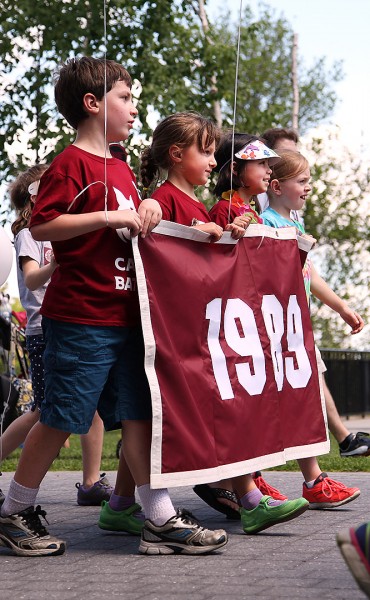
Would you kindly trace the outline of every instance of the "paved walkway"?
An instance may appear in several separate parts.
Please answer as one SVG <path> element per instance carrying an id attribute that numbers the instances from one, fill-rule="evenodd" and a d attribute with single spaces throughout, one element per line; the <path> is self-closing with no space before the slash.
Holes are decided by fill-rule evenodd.
<path id="1" fill-rule="evenodd" d="M 239 522 L 227 520 L 204 504 L 189 488 L 176 488 L 171 491 L 175 506 L 187 507 L 209 528 L 226 528 L 229 534 L 229 542 L 221 551 L 207 556 L 168 556 L 148 557 L 137 554 L 138 537 L 103 533 L 96 525 L 99 511 L 98 507 L 78 507 L 74 483 L 80 479 L 80 472 L 49 472 L 39 494 L 39 502 L 47 512 L 51 532 L 67 541 L 67 553 L 62 556 L 38 558 L 23 558 L 12 556 L 6 548 L 0 547 L 0 600 L 58 600 L 114 598 L 128 600 L 226 600 L 230 599 L 287 600 L 355 600 L 365 598 L 350 574 L 335 544 L 335 535 L 337 531 L 370 518 L 370 477 L 368 473 L 352 473 L 330 474 L 348 485 L 358 485 L 363 493 L 358 499 L 344 507 L 328 511 L 308 511 L 296 520 L 272 528 L 255 536 L 243 535 Z M 292 497 L 301 495 L 302 478 L 300 473 L 268 472 L 265 479 Z M 6 491 L 12 474 L 4 473 L 0 480 L 0 487 Z M 110 472 L 109 477 L 113 483 L 115 474 Z"/>

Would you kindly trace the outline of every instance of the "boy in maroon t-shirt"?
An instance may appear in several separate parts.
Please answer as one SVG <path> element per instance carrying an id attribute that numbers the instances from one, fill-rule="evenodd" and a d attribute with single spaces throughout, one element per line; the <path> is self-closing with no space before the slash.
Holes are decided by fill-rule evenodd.
<path id="1" fill-rule="evenodd" d="M 39 519 L 46 514 L 39 508 L 33 509 L 39 487 L 47 471 L 70 433 L 87 433 L 97 407 L 107 430 L 122 427 L 124 451 L 121 456 L 115 491 L 100 521 L 106 523 L 113 514 L 117 529 L 143 534 L 139 551 L 148 554 L 189 553 L 194 554 L 213 551 L 227 543 L 227 536 L 223 530 L 213 532 L 204 529 L 186 513 L 175 511 L 167 490 L 152 490 L 149 485 L 150 475 L 151 412 L 150 392 L 144 369 L 144 350 L 130 236 L 146 236 L 161 218 L 161 210 L 155 199 L 140 201 L 132 172 L 126 163 L 110 155 L 109 143 L 128 138 L 137 113 L 131 98 L 131 78 L 125 69 L 115 62 L 84 57 L 70 60 L 60 69 L 55 89 L 55 99 L 60 112 L 77 132 L 76 141 L 55 159 L 41 181 L 37 202 L 29 227 L 36 240 L 50 240 L 58 266 L 52 276 L 41 311 L 46 345 L 44 357 L 45 369 L 45 401 L 42 406 L 40 419 L 28 436 L 13 480 L 1 510 L 0 523 L 0 540 L 19 556 L 39 556 L 65 553 L 65 542 L 49 535 Z M 147 521 L 142 525 L 135 515 L 140 508 L 127 493 L 127 477 L 132 486 L 136 483 Z"/>

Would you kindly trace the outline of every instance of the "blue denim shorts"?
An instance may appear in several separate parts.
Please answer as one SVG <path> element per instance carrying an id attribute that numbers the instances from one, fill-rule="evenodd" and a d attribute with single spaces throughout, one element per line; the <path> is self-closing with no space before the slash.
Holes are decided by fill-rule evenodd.
<path id="1" fill-rule="evenodd" d="M 44 362 L 45 384 L 45 398 L 42 404 L 40 421 L 53 428 L 78 434 L 88 433 L 95 411 L 98 410 L 106 430 L 121 428 L 121 420 L 146 420 L 152 418 L 150 391 L 144 368 L 144 345 L 141 327 L 92 326 L 58 321 L 43 317 L 43 326 L 45 342 Z"/>

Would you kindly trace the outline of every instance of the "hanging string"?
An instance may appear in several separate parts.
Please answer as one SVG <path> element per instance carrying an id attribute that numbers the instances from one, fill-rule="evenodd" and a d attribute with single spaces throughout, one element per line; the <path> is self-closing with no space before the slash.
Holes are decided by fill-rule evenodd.
<path id="1" fill-rule="evenodd" d="M 231 189 L 230 190 L 229 202 L 228 215 L 228 224 L 231 220 L 231 204 L 233 184 L 233 170 L 234 154 L 235 142 L 234 138 L 235 134 L 236 119 L 237 101 L 238 85 L 240 52 L 241 30 L 242 14 L 243 0 L 240 0 L 238 33 L 237 46 L 236 64 L 235 73 L 234 96 L 233 118 L 232 127 L 232 135 L 231 156 L 231 160 L 230 169 L 231 173 L 230 184 Z"/>
<path id="2" fill-rule="evenodd" d="M 104 207 L 106 223 L 106 226 L 108 226 L 107 202 L 108 191 L 107 184 L 107 63 L 106 65 L 107 57 L 107 7 L 106 0 L 103 0 L 103 29 L 104 51 L 104 184 L 105 188 Z"/>

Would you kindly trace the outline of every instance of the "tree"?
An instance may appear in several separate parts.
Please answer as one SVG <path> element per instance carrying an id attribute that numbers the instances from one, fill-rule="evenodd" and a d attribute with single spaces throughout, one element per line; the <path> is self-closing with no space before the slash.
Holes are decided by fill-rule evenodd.
<path id="1" fill-rule="evenodd" d="M 73 132 L 56 111 L 52 97 L 52 75 L 57 65 L 72 56 L 86 54 L 114 59 L 126 65 L 135 81 L 134 92 L 139 98 L 139 126 L 129 143 L 132 165 L 136 168 L 141 143 L 150 137 L 151 129 L 150 115 L 161 117 L 180 110 L 196 110 L 230 127 L 233 119 L 236 51 L 238 28 L 227 10 L 211 22 L 208 15 L 206 0 L 131 0 L 108 0 L 107 5 L 107 40 L 104 39 L 102 0 L 47 0 L 39 2 L 3 0 L 0 9 L 1 102 L 0 109 L 0 172 L 2 182 L 11 179 L 15 173 L 35 162 L 49 161 L 74 138 Z M 256 134 L 271 126 L 291 126 L 293 104 L 291 64 L 294 33 L 289 22 L 266 5 L 261 4 L 257 18 L 247 5 L 244 11 L 240 32 L 241 40 L 235 129 Z M 325 257 L 320 259 L 337 290 L 347 280 L 354 281 L 357 277 L 352 249 L 363 248 L 364 240 L 355 236 L 364 230 L 359 226 L 357 192 L 351 191 L 353 202 L 350 216 L 346 216 L 344 203 L 335 204 L 336 210 L 331 212 L 332 203 L 346 188 L 336 191 L 332 175 L 334 166 L 329 160 L 319 161 L 324 145 L 317 143 L 311 147 L 315 155 L 315 176 L 326 189 L 317 188 L 306 210 L 307 225 L 325 250 Z M 329 67 L 323 57 L 307 68 L 298 55 L 299 119 L 301 135 L 324 120 L 332 113 L 336 99 L 334 85 L 341 77 L 341 65 L 336 63 Z M 356 170 L 351 180 L 364 191 L 365 181 Z M 318 213 L 318 202 L 326 210 Z"/>
<path id="2" fill-rule="evenodd" d="M 0 8 L 0 50 L 2 74 L 0 85 L 3 102 L 0 108 L 0 171 L 3 182 L 31 162 L 49 160 L 72 140 L 73 133 L 57 113 L 52 98 L 52 74 L 57 65 L 73 55 L 90 54 L 112 58 L 123 62 L 140 85 L 139 117 L 141 134 L 148 136 L 151 131 L 147 116 L 155 110 L 159 117 L 181 110 L 196 110 L 214 118 L 215 106 L 221 106 L 223 125 L 230 125 L 233 111 L 237 28 L 226 14 L 214 24 L 208 21 L 205 29 L 204 2 L 160 0 L 153 1 L 135 0 L 128 3 L 123 0 L 111 0 L 107 5 L 107 48 L 104 47 L 103 4 L 100 0 L 76 0 L 69 2 L 54 0 L 32 3 L 27 0 L 20 0 L 15 4 L 4 0 Z M 292 110 L 290 79 L 291 46 L 293 34 L 289 23 L 265 7 L 256 21 L 247 6 L 243 18 L 237 113 L 237 127 L 242 130 L 259 131 L 274 124 L 288 124 Z M 326 117 L 333 108 L 335 100 L 332 84 L 339 76 L 337 68 L 326 71 L 324 58 L 308 70 L 301 68 L 301 110 L 300 119 L 303 128 Z M 263 44 L 259 43 L 263 31 Z"/>
<path id="3" fill-rule="evenodd" d="M 253 14 L 250 8 L 246 7 L 243 15 L 241 31 L 241 47 L 236 116 L 236 128 L 241 131 L 262 132 L 268 128 L 278 126 L 292 126 L 293 99 L 292 88 L 292 51 L 294 40 L 294 33 L 290 24 L 283 16 L 277 17 L 275 11 L 261 3 L 257 19 Z M 310 128 L 317 125 L 331 115 L 336 101 L 334 84 L 342 78 L 341 63 L 335 63 L 328 69 L 325 58 L 320 59 L 307 69 L 303 61 L 298 56 L 298 81 L 300 97 L 299 116 L 300 132 L 304 133 Z M 230 18 L 226 11 L 218 20 L 213 28 L 213 37 L 218 40 L 216 60 L 219 68 L 217 77 L 219 94 L 222 99 L 224 124 L 232 125 L 232 110 L 234 98 L 234 61 L 222 61 L 222 48 L 236 48 L 236 31 L 224 23 L 230 23 Z"/>
<path id="4" fill-rule="evenodd" d="M 318 240 L 317 249 L 313 254 L 315 264 L 325 281 L 367 321 L 370 314 L 370 306 L 368 295 L 370 280 L 369 242 L 368 235 L 370 222 L 368 207 L 368 200 L 370 193 L 370 168 L 363 164 L 360 158 L 354 157 L 340 142 L 337 132 L 326 129 L 303 141 L 303 153 L 310 159 L 313 190 L 307 199 L 304 216 L 306 230 Z M 348 326 L 328 308 L 313 298 L 312 311 L 315 331 L 322 347 L 351 347 L 352 343 L 356 348 L 369 346 L 370 334 L 348 339 Z"/>

